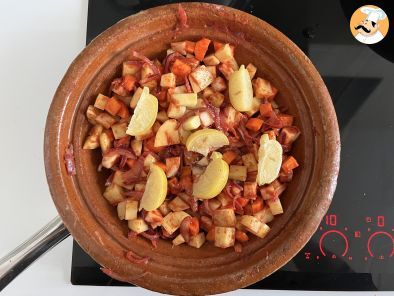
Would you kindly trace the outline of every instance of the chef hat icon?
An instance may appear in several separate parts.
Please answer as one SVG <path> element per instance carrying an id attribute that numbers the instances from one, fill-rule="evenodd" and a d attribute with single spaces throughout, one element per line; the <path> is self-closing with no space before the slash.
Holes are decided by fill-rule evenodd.
<path id="1" fill-rule="evenodd" d="M 379 21 L 377 20 L 382 20 L 386 18 L 387 17 L 385 12 L 382 9 L 378 8 L 374 8 L 366 6 L 364 6 L 360 8 L 361 12 L 362 12 L 365 14 L 367 14 L 367 16 L 366 20 L 372 21 L 376 23 Z"/>

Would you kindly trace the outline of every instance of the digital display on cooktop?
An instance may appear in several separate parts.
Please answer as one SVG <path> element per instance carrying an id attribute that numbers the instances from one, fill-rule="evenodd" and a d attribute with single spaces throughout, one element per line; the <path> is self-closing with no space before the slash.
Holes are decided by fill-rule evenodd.
<path id="1" fill-rule="evenodd" d="M 277 272 L 266 279 L 249 287 L 259 289 L 350 290 L 394 290 L 394 114 L 394 36 L 392 27 L 382 42 L 368 46 L 357 41 L 350 32 L 349 20 L 353 12 L 362 5 L 373 4 L 383 8 L 394 27 L 394 11 L 388 1 L 314 1 L 310 0 L 296 1 L 250 1 L 225 0 L 221 1 L 205 1 L 231 6 L 250 13 L 266 21 L 281 31 L 296 43 L 310 58 L 320 73 L 329 90 L 337 113 L 341 134 L 341 165 L 337 188 L 331 207 L 311 240 L 295 258 Z M 177 1 L 96 0 L 89 1 L 87 42 L 120 19 L 144 9 Z M 103 275 L 96 264 L 75 243 L 73 252 L 72 279 L 73 284 L 102 285 L 117 285 L 122 284 Z"/>

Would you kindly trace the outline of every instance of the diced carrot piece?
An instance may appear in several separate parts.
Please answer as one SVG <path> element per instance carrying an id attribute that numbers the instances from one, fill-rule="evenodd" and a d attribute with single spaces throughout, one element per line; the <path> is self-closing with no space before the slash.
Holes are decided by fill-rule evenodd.
<path id="1" fill-rule="evenodd" d="M 206 240 L 212 242 L 215 240 L 215 227 L 212 227 L 208 232 L 206 236 Z"/>
<path id="2" fill-rule="evenodd" d="M 130 159 L 130 158 L 126 160 L 126 164 L 127 164 L 129 168 L 133 168 L 137 160 L 135 159 Z"/>
<path id="3" fill-rule="evenodd" d="M 259 131 L 262 126 L 264 122 L 262 119 L 256 118 L 250 118 L 247 122 L 245 126 L 249 129 L 253 131 Z"/>
<path id="4" fill-rule="evenodd" d="M 133 89 L 136 82 L 136 77 L 132 75 L 128 74 L 124 76 L 123 75 L 123 79 L 122 84 L 125 89 L 129 91 L 131 91 Z"/>
<path id="5" fill-rule="evenodd" d="M 128 118 L 130 115 L 128 108 L 124 102 L 121 102 L 121 106 L 118 112 L 117 111 L 117 115 L 121 117 L 123 119 Z"/>
<path id="6" fill-rule="evenodd" d="M 293 172 L 292 170 L 287 172 L 285 172 L 282 170 L 279 175 L 279 178 L 280 182 L 284 183 L 289 182 L 292 180 L 293 176 Z"/>
<path id="7" fill-rule="evenodd" d="M 194 52 L 196 43 L 191 41 L 185 41 L 185 49 L 187 53 L 193 54 Z"/>
<path id="8" fill-rule="evenodd" d="M 266 117 L 270 116 L 272 111 L 273 111 L 271 103 L 264 103 L 260 105 L 260 114 L 263 116 L 268 116 Z"/>
<path id="9" fill-rule="evenodd" d="M 236 230 L 235 235 L 235 239 L 240 242 L 247 242 L 249 240 L 248 236 L 244 231 Z"/>
<path id="10" fill-rule="evenodd" d="M 166 165 L 164 163 L 158 161 L 154 163 L 156 165 L 163 169 L 163 170 L 165 173 L 167 168 Z"/>
<path id="11" fill-rule="evenodd" d="M 194 53 L 197 60 L 202 61 L 204 58 L 210 43 L 212 41 L 206 38 L 203 38 L 195 43 Z"/>
<path id="12" fill-rule="evenodd" d="M 264 206 L 264 204 L 262 198 L 258 198 L 252 202 L 252 210 L 253 214 L 254 214 L 262 210 Z"/>
<path id="13" fill-rule="evenodd" d="M 226 44 L 217 41 L 213 41 L 214 49 L 215 52 L 224 46 Z M 235 46 L 231 44 L 230 43 L 231 52 L 232 50 L 232 54 L 234 57 L 234 54 Z"/>
<path id="14" fill-rule="evenodd" d="M 299 165 L 295 158 L 293 156 L 289 156 L 284 160 L 282 164 L 282 168 L 285 173 L 287 173 L 294 169 L 298 167 Z"/>
<path id="15" fill-rule="evenodd" d="M 281 123 L 283 127 L 291 126 L 293 124 L 294 118 L 292 115 L 284 114 L 278 114 L 277 116 Z"/>
<path id="16" fill-rule="evenodd" d="M 194 236 L 198 234 L 200 230 L 199 221 L 196 217 L 192 217 L 189 225 L 189 232 L 191 236 Z"/>
<path id="17" fill-rule="evenodd" d="M 105 110 L 110 114 L 114 116 L 117 115 L 117 114 L 121 107 L 122 106 L 119 100 L 114 97 L 111 97 L 108 101 L 105 107 Z"/>
<path id="18" fill-rule="evenodd" d="M 154 146 L 155 138 L 156 137 L 150 137 L 144 141 L 144 151 L 146 150 L 157 153 L 165 149 L 166 148 L 165 146 L 157 147 Z"/>
<path id="19" fill-rule="evenodd" d="M 248 204 L 249 200 L 249 199 L 241 197 L 237 197 L 237 201 L 240 206 L 243 207 L 244 207 Z"/>
<path id="20" fill-rule="evenodd" d="M 223 153 L 222 159 L 228 163 L 229 164 L 230 164 L 237 158 L 237 154 L 233 151 L 230 150 Z"/>
<path id="21" fill-rule="evenodd" d="M 185 62 L 179 59 L 176 59 L 171 69 L 172 73 L 180 77 L 184 77 L 190 74 L 192 69 L 191 70 L 191 66 Z"/>

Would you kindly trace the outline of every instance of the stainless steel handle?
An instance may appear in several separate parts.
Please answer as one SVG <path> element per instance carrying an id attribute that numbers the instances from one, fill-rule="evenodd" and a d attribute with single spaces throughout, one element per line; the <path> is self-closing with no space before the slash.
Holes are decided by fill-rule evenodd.
<path id="1" fill-rule="evenodd" d="M 70 235 L 59 216 L 57 216 L 30 238 L 16 248 L 4 257 L 0 259 L 0 292 L 18 275 L 32 263 L 47 251 L 69 236 Z"/>

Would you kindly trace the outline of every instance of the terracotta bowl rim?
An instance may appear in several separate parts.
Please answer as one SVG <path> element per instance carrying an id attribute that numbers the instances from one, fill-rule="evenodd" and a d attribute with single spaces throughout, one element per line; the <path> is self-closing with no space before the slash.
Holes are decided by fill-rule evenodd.
<path id="1" fill-rule="evenodd" d="M 175 11 L 178 4 L 170 4 L 149 9 L 125 18 L 112 26 L 99 35 L 77 56 L 68 69 L 55 94 L 48 114 L 45 131 L 44 152 L 46 175 L 51 194 L 57 209 L 66 226 L 74 237 L 89 254 L 101 264 L 110 262 L 100 250 L 102 246 L 95 237 L 85 237 L 89 232 L 94 230 L 85 225 L 85 218 L 80 216 L 65 203 L 67 199 L 67 186 L 75 186 L 75 177 L 70 178 L 66 173 L 63 160 L 64 146 L 59 145 L 61 128 L 67 107 L 68 100 L 75 75 L 80 76 L 82 72 L 88 72 L 95 57 L 100 51 L 102 46 L 110 42 L 111 37 L 120 33 L 130 23 L 141 16 L 156 15 L 161 11 Z M 314 233 L 329 206 L 335 190 L 339 170 L 340 152 L 340 140 L 338 124 L 330 95 L 321 77 L 307 56 L 291 41 L 279 31 L 264 21 L 244 12 L 224 6 L 214 4 L 191 2 L 181 4 L 187 10 L 195 9 L 220 10 L 230 14 L 237 14 L 254 22 L 272 34 L 278 37 L 278 42 L 280 42 L 292 52 L 306 73 L 310 74 L 311 83 L 316 86 L 320 99 L 320 116 L 323 120 L 325 149 L 329 152 L 323 166 L 327 175 L 324 180 L 324 185 L 317 189 L 316 204 L 321 206 L 314 216 L 313 221 L 304 230 L 302 239 L 296 242 L 280 261 L 277 266 L 267 271 L 257 270 L 236 281 L 229 282 L 226 287 L 219 286 L 210 290 L 199 290 L 196 294 L 208 294 L 228 291 L 247 286 L 259 280 L 272 273 L 288 262 L 294 256 L 298 253 Z M 120 279 L 154 290 L 152 283 L 146 283 L 137 278 L 126 277 Z M 186 293 L 175 290 L 167 290 L 166 293 L 182 294 Z M 71 142 L 73 124 L 67 133 Z M 71 118 L 75 117 L 77 110 L 73 110 Z M 136 273 L 141 270 L 137 268 Z"/>

